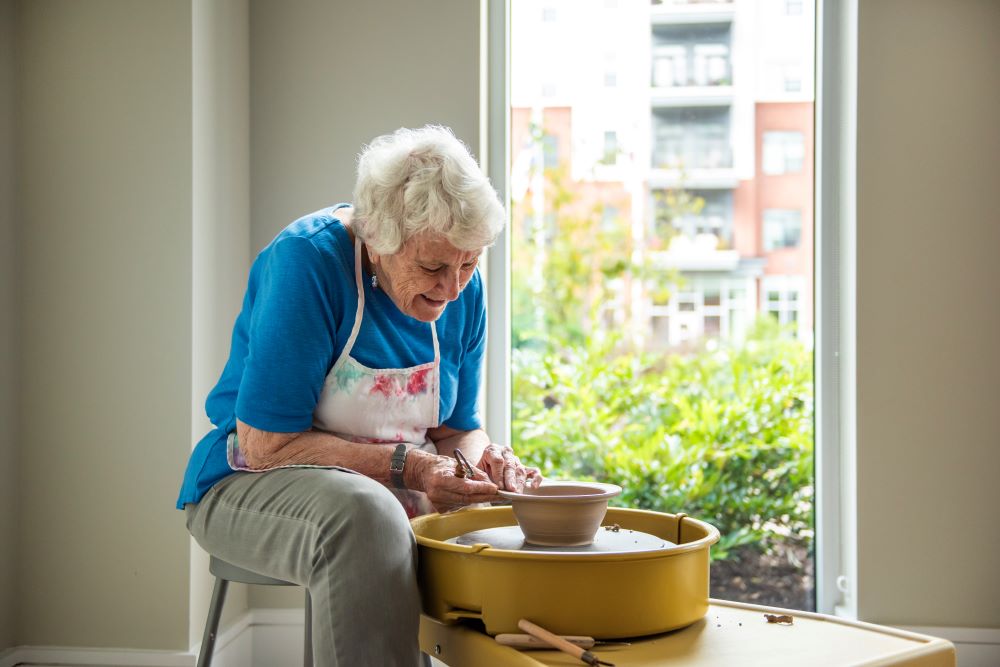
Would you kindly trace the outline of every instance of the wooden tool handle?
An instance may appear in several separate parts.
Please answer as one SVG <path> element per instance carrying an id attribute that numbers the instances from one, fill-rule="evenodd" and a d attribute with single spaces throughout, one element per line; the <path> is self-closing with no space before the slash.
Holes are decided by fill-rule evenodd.
<path id="1" fill-rule="evenodd" d="M 542 640 L 551 646 L 582 660 L 586 650 L 579 646 L 573 644 L 559 636 L 552 633 L 536 625 L 525 619 L 518 620 L 518 627 L 527 633 Z"/>
<path id="2" fill-rule="evenodd" d="M 509 633 L 503 633 L 496 635 L 495 639 L 499 644 L 518 649 L 539 649 L 550 648 L 550 645 L 540 639 L 529 634 Z M 585 649 L 590 649 L 595 645 L 595 641 L 592 637 L 584 636 L 572 636 L 560 635 L 560 637 L 570 643 Z"/>

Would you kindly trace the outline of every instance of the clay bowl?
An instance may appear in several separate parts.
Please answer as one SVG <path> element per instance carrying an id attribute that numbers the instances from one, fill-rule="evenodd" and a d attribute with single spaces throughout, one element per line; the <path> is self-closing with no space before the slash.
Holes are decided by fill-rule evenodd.
<path id="1" fill-rule="evenodd" d="M 519 493 L 501 490 L 500 495 L 510 500 L 515 517 L 528 543 L 543 546 L 583 546 L 591 544 L 606 514 L 609 499 L 618 495 L 623 491 L 618 485 L 581 481 L 544 481 L 540 487 Z"/>

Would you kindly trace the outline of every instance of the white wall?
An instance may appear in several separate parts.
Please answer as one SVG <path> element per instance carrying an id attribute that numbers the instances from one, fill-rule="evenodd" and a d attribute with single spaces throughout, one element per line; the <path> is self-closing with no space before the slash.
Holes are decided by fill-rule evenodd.
<path id="1" fill-rule="evenodd" d="M 109 0 L 32 0 L 19 3 L 17 34 L 22 63 L 19 97 L 21 147 L 18 227 L 21 268 L 19 275 L 20 393 L 18 574 L 16 604 L 18 644 L 172 648 L 188 646 L 188 538 L 180 514 L 172 508 L 186 457 L 191 430 L 191 8 L 188 2 Z"/>
<path id="2" fill-rule="evenodd" d="M 13 0 L 0 0 L 0 649 L 13 644 L 15 633 L 15 614 L 16 546 L 18 497 L 17 398 L 16 334 L 17 330 L 17 256 L 15 195 L 16 189 L 15 102 L 15 5 Z"/>
<path id="3" fill-rule="evenodd" d="M 193 129 L 192 184 L 192 309 L 191 426 L 190 443 L 197 443 L 211 427 L 204 408 L 206 396 L 216 382 L 229 356 L 232 326 L 242 304 L 250 258 L 249 167 L 249 0 L 215 0 L 192 3 L 192 111 Z M 208 571 L 208 555 L 191 539 L 190 565 L 191 597 L 189 625 L 190 645 L 200 643 L 214 579 Z M 247 589 L 243 584 L 230 585 L 222 619 L 222 628 L 247 610 Z"/>
<path id="4" fill-rule="evenodd" d="M 992 0 L 882 0 L 860 2 L 858 117 L 858 548 L 858 613 L 863 620 L 904 625 L 1000 627 L 1000 521 L 996 516 L 1000 503 L 1000 435 L 996 419 L 1000 394 L 1000 224 L 998 156 L 1000 152 L 1000 75 L 1000 4 Z"/>
<path id="5" fill-rule="evenodd" d="M 397 0 L 298 0 L 293 3 L 257 0 L 251 3 L 251 41 L 252 195 L 253 247 L 256 252 L 292 219 L 332 203 L 349 200 L 353 188 L 357 153 L 365 141 L 402 126 L 417 126 L 432 122 L 448 125 L 477 152 L 479 124 L 479 3 L 468 0 L 435 0 L 431 2 L 404 2 Z"/>
<path id="6" fill-rule="evenodd" d="M 3 261 L 0 308 L 15 315 L 0 326 L 0 371 L 12 367 L 17 336 L 20 373 L 4 372 L 0 394 L 6 431 L 0 433 L 4 494 L 0 517 L 0 647 L 15 644 L 183 649 L 200 636 L 209 584 L 204 555 L 187 537 L 181 514 L 171 509 L 191 442 L 207 428 L 202 405 L 224 362 L 251 255 L 295 216 L 351 195 L 356 152 L 371 137 L 404 125 L 444 122 L 476 149 L 478 126 L 479 4 L 456 0 L 433 4 L 385 2 L 253 2 L 234 0 L 215 2 L 100 0 L 0 0 L 0 71 L 0 111 L 5 111 L 0 128 L 0 194 L 13 191 L 12 176 L 24 174 L 16 196 L 4 196 L 0 217 L 3 258 L 18 251 L 23 264 Z M 23 152 L 14 153 L 12 118 L 24 118 L 19 134 Z M 13 82 L 13 45 L 21 49 L 20 83 Z M 246 605 L 237 590 L 228 607 L 230 618 Z M 282 604 L 301 605 L 301 592 L 289 591 Z M 19 419 L 24 426 L 18 438 L 11 429 Z"/>

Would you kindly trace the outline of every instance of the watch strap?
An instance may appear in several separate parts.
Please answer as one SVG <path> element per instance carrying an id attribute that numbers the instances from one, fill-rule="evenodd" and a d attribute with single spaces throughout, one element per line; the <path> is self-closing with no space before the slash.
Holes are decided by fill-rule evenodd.
<path id="1" fill-rule="evenodd" d="M 394 488 L 401 489 L 407 488 L 405 484 L 403 473 L 408 449 L 405 443 L 399 443 L 396 447 L 393 453 L 390 464 L 390 476 L 391 482 Z"/>

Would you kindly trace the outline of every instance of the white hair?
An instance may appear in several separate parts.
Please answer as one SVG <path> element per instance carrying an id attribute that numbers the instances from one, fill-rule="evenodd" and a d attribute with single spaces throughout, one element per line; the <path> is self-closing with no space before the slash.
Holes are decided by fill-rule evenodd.
<path id="1" fill-rule="evenodd" d="M 399 129 L 392 133 L 375 138 L 359 155 L 357 180 L 353 196 L 355 230 L 364 242 L 377 254 L 394 254 L 414 235 L 427 231 L 438 233 L 460 250 L 473 251 L 492 245 L 502 230 L 506 216 L 497 194 L 467 148 L 447 127 L 429 125 L 419 129 Z"/>

